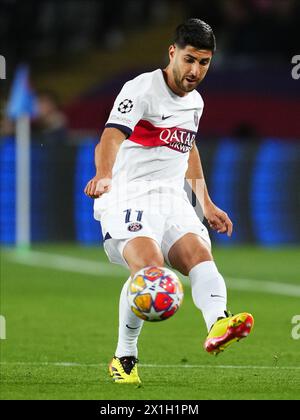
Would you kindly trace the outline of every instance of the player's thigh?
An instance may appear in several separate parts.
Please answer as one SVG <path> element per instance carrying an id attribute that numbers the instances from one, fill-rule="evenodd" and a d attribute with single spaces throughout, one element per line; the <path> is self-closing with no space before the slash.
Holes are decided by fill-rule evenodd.
<path id="1" fill-rule="evenodd" d="M 198 235 L 194 233 L 187 233 L 176 241 L 169 250 L 168 257 L 171 266 L 176 269 L 184 275 L 188 275 L 188 274 L 193 267 L 202 262 L 208 261 L 212 261 L 213 259 L 209 245 Z"/>
<path id="2" fill-rule="evenodd" d="M 141 269 L 148 266 L 164 266 L 164 258 L 161 249 L 159 245 L 154 239 L 147 237 L 140 236 L 128 241 L 123 251 L 123 257 L 127 263 L 130 268 L 132 275 Z"/>

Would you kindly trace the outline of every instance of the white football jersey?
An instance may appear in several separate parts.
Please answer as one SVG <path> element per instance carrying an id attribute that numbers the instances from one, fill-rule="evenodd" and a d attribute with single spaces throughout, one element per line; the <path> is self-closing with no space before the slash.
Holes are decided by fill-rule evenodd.
<path id="1" fill-rule="evenodd" d="M 112 191 L 95 200 L 95 217 L 97 212 L 103 209 L 113 202 L 117 202 L 123 199 L 126 189 L 126 196 L 137 196 L 158 187 L 165 187 L 174 189 L 178 192 L 183 191 L 185 174 L 188 166 L 189 151 L 193 147 L 204 105 L 201 95 L 195 90 L 182 97 L 175 94 L 167 85 L 162 70 L 158 69 L 152 72 L 142 74 L 126 83 L 117 97 L 105 127 L 116 127 L 128 135 L 121 145 L 113 169 Z"/>

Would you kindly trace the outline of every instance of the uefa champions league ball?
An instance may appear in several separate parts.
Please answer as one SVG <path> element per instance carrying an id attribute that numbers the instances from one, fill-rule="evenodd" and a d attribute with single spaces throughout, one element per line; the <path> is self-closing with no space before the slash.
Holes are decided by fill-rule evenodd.
<path id="1" fill-rule="evenodd" d="M 184 294 L 182 285 L 179 279 L 174 272 L 166 268 L 160 267 L 146 267 L 139 271 L 130 282 L 128 288 L 128 299 L 131 309 L 135 315 L 144 320 L 149 321 L 162 321 L 167 319 L 174 315 L 182 304 Z"/>

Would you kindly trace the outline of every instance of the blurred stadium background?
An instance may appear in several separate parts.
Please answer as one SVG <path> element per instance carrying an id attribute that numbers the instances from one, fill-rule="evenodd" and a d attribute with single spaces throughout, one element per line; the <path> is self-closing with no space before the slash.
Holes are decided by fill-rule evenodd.
<path id="1" fill-rule="evenodd" d="M 21 63 L 29 67 L 32 88 L 38 99 L 38 114 L 32 119 L 31 172 L 31 241 L 75 241 L 86 245 L 99 243 L 99 228 L 92 218 L 92 203 L 82 193 L 83 186 L 93 174 L 93 148 L 100 135 L 116 95 L 125 81 L 140 73 L 164 66 L 167 61 L 167 48 L 172 39 L 174 27 L 186 17 L 199 16 L 210 23 L 216 32 L 218 48 L 211 70 L 199 89 L 205 101 L 205 110 L 200 126 L 198 142 L 210 191 L 216 202 L 230 213 L 235 223 L 235 232 L 232 240 L 214 234 L 215 241 L 226 245 L 249 242 L 264 245 L 296 244 L 300 241 L 299 201 L 300 151 L 300 96 L 299 81 L 292 78 L 292 59 L 299 51 L 297 31 L 300 18 L 299 2 L 292 0 L 270 0 L 152 1 L 131 0 L 120 2 L 117 14 L 115 3 L 110 1 L 26 1 L 2 0 L 0 18 L 0 53 L 6 58 L 7 78 L 1 81 L 1 106 L 2 112 L 0 154 L 0 201 L 1 205 L 0 240 L 1 244 L 13 244 L 15 240 L 15 160 L 14 123 L 4 115 L 14 76 Z"/>
<path id="2" fill-rule="evenodd" d="M 105 265 L 106 259 L 99 246 L 102 240 L 99 224 L 93 220 L 93 202 L 83 194 L 84 185 L 94 174 L 94 147 L 100 136 L 116 95 L 127 80 L 145 71 L 151 71 L 168 63 L 167 52 L 175 27 L 187 17 L 199 17 L 211 24 L 216 33 L 218 49 L 207 77 L 198 89 L 206 102 L 197 140 L 210 193 L 215 202 L 232 216 L 235 227 L 232 239 L 211 233 L 219 266 L 227 278 L 235 308 L 253 310 L 257 320 L 257 339 L 249 342 L 248 359 L 233 349 L 236 363 L 271 365 L 283 362 L 287 370 L 277 374 L 260 370 L 251 376 L 238 372 L 239 381 L 248 380 L 241 396 L 260 397 L 295 397 L 300 385 L 299 372 L 292 367 L 299 364 L 299 343 L 290 339 L 291 317 L 299 311 L 300 177 L 300 80 L 292 77 L 292 58 L 300 53 L 299 37 L 300 3 L 296 0 L 126 0 L 117 3 L 111 0 L 41 1 L 0 0 L 0 54 L 6 58 L 6 80 L 0 80 L 1 110 L 0 146 L 0 242 L 3 251 L 1 257 L 1 313 L 7 317 L 10 339 L 4 344 L 1 359 L 12 362 L 42 362 L 37 369 L 13 365 L 3 377 L 8 383 L 6 396 L 98 397 L 115 398 L 114 388 L 104 395 L 97 388 L 100 375 L 98 370 L 92 372 L 93 384 L 83 365 L 70 367 L 69 376 L 57 371 L 58 367 L 47 365 L 48 361 L 99 362 L 99 354 L 104 367 L 116 342 L 112 332 L 117 330 L 117 295 L 127 273 L 119 268 Z M 12 105 L 13 87 L 17 98 L 25 95 L 25 112 L 31 112 L 30 207 L 32 254 L 13 256 L 8 250 L 16 244 L 16 120 L 6 113 Z M 182 362 L 187 348 L 194 349 L 190 360 L 202 363 L 198 348 L 188 344 L 194 340 L 196 324 L 191 302 L 176 317 L 184 337 L 174 354 Z M 201 395 L 212 399 L 216 394 L 231 399 L 230 390 L 236 386 L 237 371 L 224 372 L 224 380 L 202 371 L 210 386 Z M 199 382 L 195 371 L 189 390 L 176 394 L 176 379 L 168 395 L 158 382 L 141 392 L 140 397 L 197 398 Z M 168 344 L 178 336 L 170 320 L 168 326 L 156 326 L 165 353 L 159 356 L 161 363 L 168 363 Z M 145 359 L 156 364 L 151 351 L 156 336 L 150 326 L 142 346 Z M 82 368 L 82 391 L 73 384 L 75 370 Z M 143 371 L 149 381 L 153 380 L 149 367 Z M 55 383 L 59 374 L 59 385 L 48 385 L 51 374 Z M 233 363 L 229 353 L 220 363 Z M 92 282 L 91 276 L 96 274 L 103 282 Z M 275 329 L 273 319 L 274 307 L 278 316 Z M 21 78 L 27 88 L 17 89 Z M 240 276 L 245 282 L 229 280 Z M 136 394 L 125 394 L 126 398 L 135 398 Z M 115 279 L 109 286 L 105 279 Z M 25 84 L 29 76 L 31 89 Z M 24 383 L 31 385 L 26 392 Z"/>

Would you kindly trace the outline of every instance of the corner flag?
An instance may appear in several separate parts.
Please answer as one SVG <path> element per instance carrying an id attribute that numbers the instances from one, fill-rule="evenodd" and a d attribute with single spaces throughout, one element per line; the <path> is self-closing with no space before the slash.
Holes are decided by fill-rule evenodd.
<path id="1" fill-rule="evenodd" d="M 35 95 L 31 88 L 29 80 L 29 70 L 27 65 L 20 65 L 17 69 L 12 85 L 11 91 L 6 111 L 7 116 L 11 119 L 16 121 L 16 244 L 19 249 L 28 249 L 30 245 L 31 235 L 30 207 L 31 203 L 30 180 L 30 119 L 37 114 L 37 103 Z"/>
<path id="2" fill-rule="evenodd" d="M 35 116 L 37 112 L 36 107 L 36 98 L 34 93 L 31 88 L 29 78 L 29 69 L 27 65 L 20 65 L 16 71 L 11 90 L 10 95 L 7 106 L 6 112 L 8 117 L 15 120 L 22 116 L 27 115 L 31 117 Z"/>

